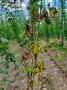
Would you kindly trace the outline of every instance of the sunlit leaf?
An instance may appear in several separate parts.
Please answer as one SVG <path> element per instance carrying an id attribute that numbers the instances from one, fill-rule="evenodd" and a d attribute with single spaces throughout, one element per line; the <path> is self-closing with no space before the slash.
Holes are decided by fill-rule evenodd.
<path id="1" fill-rule="evenodd" d="M 55 54 L 54 52 L 52 55 L 52 56 L 54 59 L 56 55 Z"/>
<path id="2" fill-rule="evenodd" d="M 61 66 L 59 67 L 64 67 L 64 64 L 62 63 L 58 64 Z"/>
<path id="3" fill-rule="evenodd" d="M 5 38 L 1 37 L 1 41 L 5 43 L 9 41 Z"/>
<path id="4" fill-rule="evenodd" d="M 32 70 L 33 69 L 29 66 L 26 66 L 25 73 L 29 72 L 27 71 L 31 72 Z"/>
<path id="5" fill-rule="evenodd" d="M 61 59 L 62 57 L 62 55 L 61 54 L 57 54 L 58 59 Z"/>
<path id="6" fill-rule="evenodd" d="M 38 29 L 35 33 L 38 35 Z"/>
<path id="7" fill-rule="evenodd" d="M 50 45 L 53 43 L 50 39 L 49 42 Z"/>
<path id="8" fill-rule="evenodd" d="M 33 82 L 33 86 L 37 85 L 36 84 L 36 82 Z"/>
<path id="9" fill-rule="evenodd" d="M 22 34 L 19 34 L 19 38 L 22 38 Z"/>

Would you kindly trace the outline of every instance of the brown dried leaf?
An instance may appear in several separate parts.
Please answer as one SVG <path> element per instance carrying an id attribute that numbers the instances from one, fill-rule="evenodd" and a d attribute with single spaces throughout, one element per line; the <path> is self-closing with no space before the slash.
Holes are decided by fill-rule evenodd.
<path id="1" fill-rule="evenodd" d="M 44 9 L 41 14 L 41 19 L 43 19 L 43 17 L 44 17 L 47 24 L 51 24 L 51 20 L 50 22 L 48 15 L 48 12 Z"/>

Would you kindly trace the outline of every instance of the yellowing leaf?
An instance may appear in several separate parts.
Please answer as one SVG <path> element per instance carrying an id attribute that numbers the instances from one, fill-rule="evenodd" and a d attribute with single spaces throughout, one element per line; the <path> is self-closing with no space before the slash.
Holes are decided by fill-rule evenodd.
<path id="1" fill-rule="evenodd" d="M 39 72 L 39 68 L 36 68 L 35 71 L 37 74 Z"/>
<path id="2" fill-rule="evenodd" d="M 38 62 L 42 62 L 42 59 L 40 58 L 37 59 Z"/>
<path id="3" fill-rule="evenodd" d="M 55 9 L 52 10 L 55 11 Z"/>
<path id="4" fill-rule="evenodd" d="M 33 41 L 31 47 L 29 48 L 31 48 L 35 45 L 35 41 Z"/>
<path id="5" fill-rule="evenodd" d="M 49 41 L 50 46 L 53 42 L 52 40 L 49 40 Z"/>
<path id="6" fill-rule="evenodd" d="M 37 42 L 33 41 L 31 47 L 32 48 L 34 49 L 34 54 L 38 53 L 37 52 L 38 44 L 38 40 Z"/>
<path id="7" fill-rule="evenodd" d="M 47 46 L 46 48 L 45 46 L 44 51 L 47 50 Z"/>
<path id="8" fill-rule="evenodd" d="M 33 86 L 37 85 L 36 84 L 36 82 L 33 82 Z"/>
<path id="9" fill-rule="evenodd" d="M 43 49 L 46 45 L 46 42 L 42 41 L 39 47 L 39 51 L 41 49 L 45 50 Z"/>
<path id="10" fill-rule="evenodd" d="M 59 11 L 61 11 L 62 13 L 63 8 L 62 10 L 62 6 Z"/>
<path id="11" fill-rule="evenodd" d="M 37 45 L 35 45 L 34 48 L 34 54 L 38 53 L 37 52 Z"/>
<path id="12" fill-rule="evenodd" d="M 50 12 L 51 16 L 54 16 L 54 10 L 51 10 Z"/>

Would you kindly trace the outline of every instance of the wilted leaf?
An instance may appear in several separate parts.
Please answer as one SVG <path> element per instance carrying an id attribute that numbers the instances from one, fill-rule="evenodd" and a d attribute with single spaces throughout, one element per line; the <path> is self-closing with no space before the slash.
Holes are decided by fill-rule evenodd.
<path id="1" fill-rule="evenodd" d="M 39 72 L 39 68 L 37 68 L 39 67 L 35 68 L 35 72 L 38 73 Z"/>

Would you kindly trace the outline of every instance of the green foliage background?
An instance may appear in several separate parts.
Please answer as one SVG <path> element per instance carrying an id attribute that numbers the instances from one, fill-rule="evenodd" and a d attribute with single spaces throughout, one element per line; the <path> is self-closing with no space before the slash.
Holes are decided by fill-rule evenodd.
<path id="1" fill-rule="evenodd" d="M 10 2 L 9 0 L 5 2 L 3 2 L 2 1 L 1 6 L 0 21 L 0 37 L 3 37 L 8 39 L 11 40 L 17 39 L 20 33 L 22 32 L 23 34 L 24 30 L 24 25 L 26 21 L 26 16 L 24 14 L 23 10 L 19 10 L 20 7 L 16 5 L 19 3 L 15 3 L 17 4 Z M 61 25 L 62 22 L 61 17 L 62 19 L 61 15 L 61 11 L 60 13 L 59 11 L 55 18 L 55 23 L 51 17 L 50 18 L 50 19 L 52 23 L 51 25 L 47 25 L 44 19 L 42 21 L 40 24 L 39 29 L 39 36 L 45 38 L 47 40 L 50 38 L 57 38 L 58 39 L 62 37 L 62 23 Z M 64 22 L 64 27 L 63 25 L 64 29 L 64 33 L 63 31 L 64 35 L 64 39 L 67 39 L 67 32 L 66 28 L 67 30 L 66 22 L 67 18 L 66 17 L 66 12 L 63 12 Z M 9 7 L 12 9 L 13 8 L 16 10 L 14 11 L 8 11 L 8 9 L 3 7 L 5 6 L 7 2 L 9 3 Z M 34 5 L 33 1 L 29 0 L 29 4 L 30 6 Z M 42 4 L 43 9 L 46 9 L 45 5 L 44 7 L 45 2 L 45 0 L 44 1 L 44 3 L 42 3 L 43 5 Z M 38 9 L 39 5 L 37 4 L 38 2 L 38 0 L 35 4 Z M 37 29 L 37 25 L 35 22 L 35 31 Z M 64 9 L 67 7 L 62 8 Z M 60 2 L 61 4 L 61 1 Z M 56 5 L 56 2 L 55 3 Z M 64 7 L 64 4 L 63 5 Z M 3 9 L 4 8 L 4 11 Z M 31 14 L 30 15 L 31 17 Z"/>

